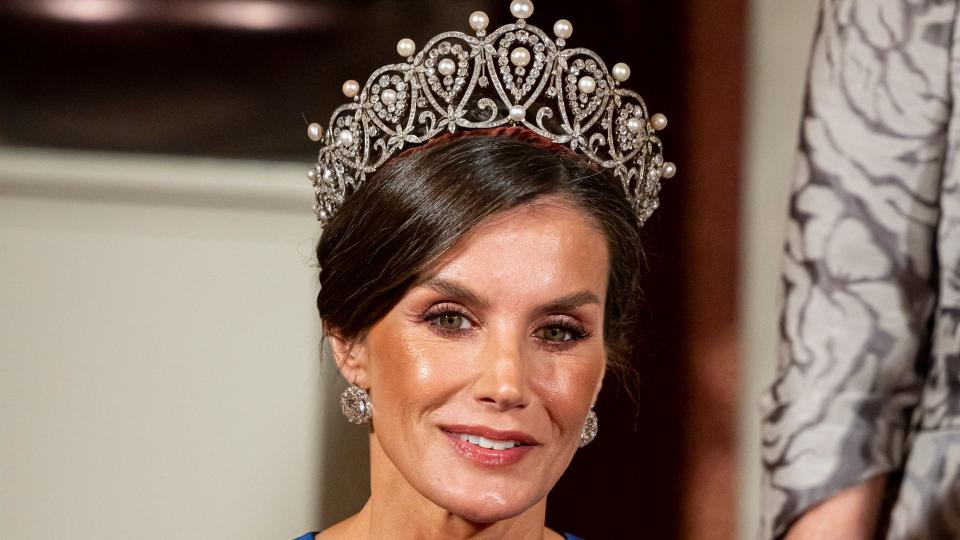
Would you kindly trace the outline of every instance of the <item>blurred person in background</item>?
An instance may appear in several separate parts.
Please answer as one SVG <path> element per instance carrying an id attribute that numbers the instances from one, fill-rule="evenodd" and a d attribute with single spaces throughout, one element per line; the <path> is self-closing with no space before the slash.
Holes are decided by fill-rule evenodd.
<path id="1" fill-rule="evenodd" d="M 960 538 L 960 219 L 960 171 L 957 167 L 959 117 L 954 105 L 960 68 L 956 62 L 958 5 L 957 1 L 824 0 L 811 60 L 799 160 L 791 199 L 783 278 L 784 295 L 778 374 L 764 398 L 763 463 L 765 467 L 763 537 L 797 539 L 937 539 Z"/>

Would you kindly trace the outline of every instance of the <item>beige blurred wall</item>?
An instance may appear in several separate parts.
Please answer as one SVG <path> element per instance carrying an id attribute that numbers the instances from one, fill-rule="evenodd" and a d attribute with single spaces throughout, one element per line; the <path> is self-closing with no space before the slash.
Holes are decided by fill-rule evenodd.
<path id="1" fill-rule="evenodd" d="M 303 165 L 11 149 L 0 148 L 0 538 L 13 540 L 61 536 L 95 539 L 290 538 L 348 513 L 366 489 L 364 473 L 352 473 L 352 464 L 362 470 L 363 432 L 342 427 L 336 401 L 341 382 L 318 358 L 319 331 L 313 306 L 316 292 L 313 249 L 319 230 L 310 210 L 311 191 Z M 361 452 L 325 449 L 324 440 L 336 440 Z"/>
<path id="2" fill-rule="evenodd" d="M 819 1 L 752 0 L 748 57 L 748 94 L 746 98 L 747 127 L 742 216 L 741 303 L 741 340 L 744 350 L 740 398 L 740 494 L 739 539 L 755 540 L 760 506 L 759 396 L 762 389 L 773 379 L 777 341 L 779 274 L 789 192 L 799 131 L 806 67 L 815 26 Z"/>

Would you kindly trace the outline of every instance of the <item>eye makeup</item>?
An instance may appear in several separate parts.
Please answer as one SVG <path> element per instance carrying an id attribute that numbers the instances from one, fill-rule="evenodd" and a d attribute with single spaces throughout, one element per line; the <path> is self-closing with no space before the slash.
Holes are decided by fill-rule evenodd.
<path id="1" fill-rule="evenodd" d="M 442 335 L 453 336 L 461 336 L 469 334 L 474 329 L 475 323 L 469 313 L 463 307 L 450 303 L 442 303 L 430 307 L 421 317 L 421 320 L 426 323 L 436 332 Z M 458 327 L 452 328 L 444 326 L 442 323 L 457 319 L 468 323 L 472 326 L 469 328 Z"/>
<path id="2" fill-rule="evenodd" d="M 572 318 L 554 316 L 538 328 L 538 331 L 545 330 L 555 329 L 570 335 L 563 339 L 552 339 L 549 337 L 543 337 L 544 340 L 557 342 L 578 341 L 589 338 L 591 334 L 584 325 Z"/>
<path id="3" fill-rule="evenodd" d="M 545 347 L 554 350 L 565 350 L 592 336 L 591 332 L 580 322 L 569 316 L 554 315 L 549 317 L 533 331 L 532 337 Z M 432 331 L 444 336 L 457 337 L 468 335 L 474 331 L 478 324 L 467 310 L 458 304 L 447 302 L 433 305 L 429 308 L 419 317 L 420 321 L 429 325 Z"/>

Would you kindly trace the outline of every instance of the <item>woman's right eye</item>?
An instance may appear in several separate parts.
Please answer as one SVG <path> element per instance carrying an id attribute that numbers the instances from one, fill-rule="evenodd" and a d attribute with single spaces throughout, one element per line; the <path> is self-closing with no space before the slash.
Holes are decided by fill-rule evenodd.
<path id="1" fill-rule="evenodd" d="M 450 331 L 459 331 L 471 329 L 471 323 L 464 315 L 452 312 L 450 313 L 443 313 L 436 315 L 431 318 L 431 323 L 443 330 Z"/>
<path id="2" fill-rule="evenodd" d="M 462 335 L 468 333 L 474 329 L 475 324 L 467 311 L 463 308 L 455 304 L 449 303 L 434 305 L 421 316 L 421 319 L 432 327 L 437 332 L 452 335 Z"/>

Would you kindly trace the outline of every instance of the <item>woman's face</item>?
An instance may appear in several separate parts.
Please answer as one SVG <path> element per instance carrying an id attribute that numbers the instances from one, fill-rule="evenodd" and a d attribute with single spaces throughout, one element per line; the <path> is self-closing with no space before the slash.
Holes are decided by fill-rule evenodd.
<path id="1" fill-rule="evenodd" d="M 544 498 L 565 470 L 575 452 L 587 413 L 597 397 L 606 365 L 602 329 L 609 263 L 606 241 L 587 216 L 555 197 L 492 217 L 463 239 L 425 280 L 410 290 L 352 351 L 354 370 L 344 374 L 371 390 L 374 431 L 371 442 L 412 487 L 436 505 L 471 521 L 487 523 L 519 515 Z"/>

